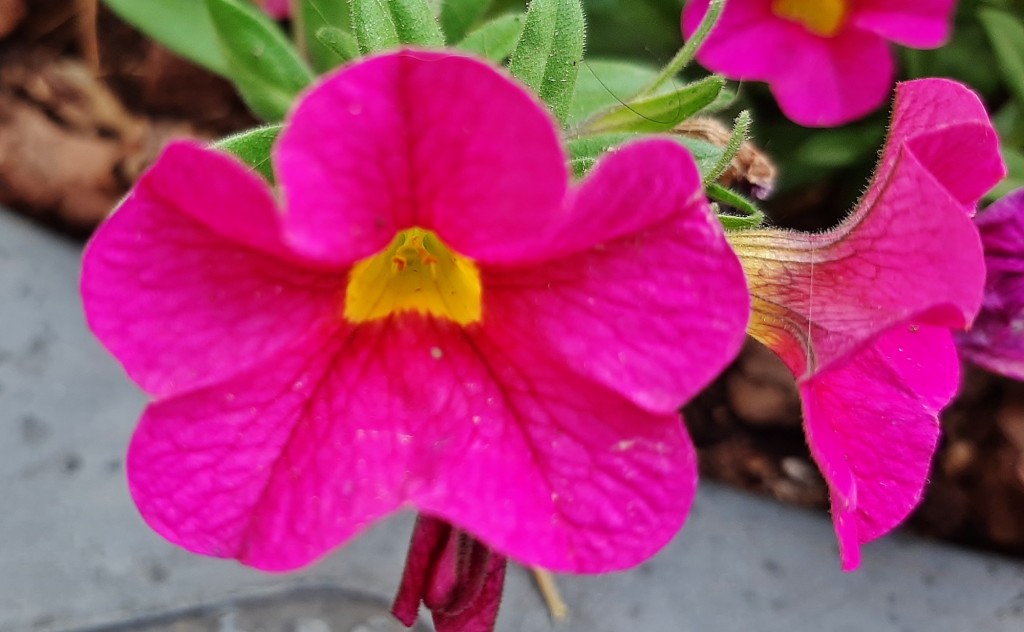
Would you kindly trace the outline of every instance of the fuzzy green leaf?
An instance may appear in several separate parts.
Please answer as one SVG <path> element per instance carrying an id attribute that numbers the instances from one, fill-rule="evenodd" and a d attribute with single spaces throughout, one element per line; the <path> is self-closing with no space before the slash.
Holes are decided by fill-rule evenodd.
<path id="1" fill-rule="evenodd" d="M 535 91 L 552 110 L 559 121 L 565 121 L 572 103 L 579 66 L 582 61 L 585 42 L 585 20 L 581 0 L 531 0 L 523 30 L 510 61 L 509 68 L 513 75 Z"/>
<path id="2" fill-rule="evenodd" d="M 444 38 L 432 10 L 426 0 L 350 0 L 352 11 L 352 22 L 360 51 L 364 54 L 396 48 L 403 44 L 409 44 L 427 47 L 440 47 L 444 45 Z"/>
<path id="3" fill-rule="evenodd" d="M 215 73 L 225 77 L 229 75 L 228 62 L 221 49 L 214 25 L 207 11 L 204 0 L 104 0 L 104 4 L 122 19 L 176 53 Z"/>
<path id="4" fill-rule="evenodd" d="M 313 75 L 279 27 L 254 5 L 238 0 L 206 0 L 206 5 L 228 63 L 228 73 L 243 98 L 255 114 L 268 121 L 280 121 L 290 107 L 296 95 L 313 80 Z"/>
<path id="5" fill-rule="evenodd" d="M 300 17 L 292 26 L 302 29 L 304 42 L 312 65 L 317 72 L 324 72 L 352 59 L 358 55 L 344 56 L 337 51 L 339 45 L 343 48 L 348 44 L 338 44 L 340 40 L 355 41 L 351 33 L 350 10 L 347 0 L 302 0 L 299 6 Z M 333 29 L 345 34 L 344 36 L 333 33 L 325 38 L 320 37 L 320 31 L 325 28 Z"/>
<path id="6" fill-rule="evenodd" d="M 505 61 L 511 54 L 521 34 L 525 20 L 525 15 L 521 13 L 512 13 L 503 15 L 487 22 L 469 33 L 456 47 L 499 63 Z"/>
<path id="7" fill-rule="evenodd" d="M 699 81 L 686 85 L 667 93 L 654 95 L 614 107 L 605 113 L 599 114 L 583 126 L 587 133 L 599 133 L 615 131 L 652 132 L 668 131 L 715 101 L 725 84 L 724 77 L 713 75 Z"/>
<path id="8" fill-rule="evenodd" d="M 482 18 L 490 7 L 492 0 L 442 0 L 440 15 L 441 26 L 448 42 L 456 42 L 463 39 L 478 20 Z"/>
<path id="9" fill-rule="evenodd" d="M 718 218 L 726 230 L 735 230 L 750 229 L 760 227 L 764 222 L 765 217 L 763 212 L 750 200 L 735 192 L 716 183 L 710 183 L 705 186 L 708 198 L 726 206 L 742 215 L 718 212 Z"/>
<path id="10" fill-rule="evenodd" d="M 589 118 L 597 112 L 622 104 L 630 99 L 653 80 L 657 73 L 656 69 L 650 66 L 617 60 L 587 60 L 582 63 L 567 121 L 568 125 L 576 125 Z"/>
<path id="11" fill-rule="evenodd" d="M 578 178 L 583 177 L 603 155 L 630 141 L 650 138 L 650 135 L 637 133 L 616 133 L 570 139 L 567 144 L 573 174 Z M 704 141 L 677 135 L 660 136 L 681 144 L 694 158 L 701 174 L 708 173 L 722 157 L 722 149 Z"/>
<path id="12" fill-rule="evenodd" d="M 213 147 L 232 153 L 264 178 L 272 185 L 275 181 L 271 159 L 271 150 L 278 136 L 283 129 L 283 125 L 277 124 L 248 130 L 222 139 L 214 143 Z"/>
<path id="13" fill-rule="evenodd" d="M 332 67 L 357 58 L 359 54 L 358 44 L 354 36 L 350 33 L 339 28 L 328 26 L 323 26 L 315 34 L 315 39 L 319 42 L 327 49 L 331 51 L 336 62 Z"/>

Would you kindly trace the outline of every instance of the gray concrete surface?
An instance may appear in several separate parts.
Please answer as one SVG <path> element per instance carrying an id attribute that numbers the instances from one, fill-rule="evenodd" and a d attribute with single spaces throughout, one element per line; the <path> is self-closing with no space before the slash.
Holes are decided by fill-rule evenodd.
<path id="1" fill-rule="evenodd" d="M 397 585 L 411 520 L 400 515 L 308 571 L 290 575 L 265 575 L 226 561 L 196 557 L 179 550 L 149 531 L 137 516 L 124 485 L 123 452 L 144 400 L 87 332 L 80 311 L 77 290 L 79 247 L 6 214 L 0 214 L 0 630 L 265 630 L 370 632 L 389 628 L 378 616 Z M 560 630 L 610 632 L 797 631 L 948 632 L 1024 630 L 1024 563 L 951 548 L 900 534 L 867 547 L 861 572 L 841 574 L 828 517 L 785 507 L 705 482 L 687 528 L 658 558 L 631 572 L 601 577 L 559 578 L 574 618 Z M 512 569 L 498 629 L 505 632 L 552 629 L 524 570 Z M 350 609 L 348 619 L 294 619 L 286 629 L 264 619 L 289 604 L 300 611 L 317 596 Z M 215 610 L 227 612 L 213 627 L 187 627 L 187 622 Z M 309 605 L 311 617 L 328 606 Z"/>

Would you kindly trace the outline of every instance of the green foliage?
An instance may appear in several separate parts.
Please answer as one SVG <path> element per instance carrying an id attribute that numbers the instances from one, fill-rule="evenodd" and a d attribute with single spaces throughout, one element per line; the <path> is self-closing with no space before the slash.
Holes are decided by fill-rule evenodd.
<path id="1" fill-rule="evenodd" d="M 700 81 L 682 86 L 669 92 L 641 98 L 614 107 L 583 124 L 583 129 L 590 133 L 618 131 L 651 132 L 659 132 L 671 130 L 683 121 L 704 109 L 715 101 L 725 84 L 725 79 L 715 74 Z"/>
<path id="2" fill-rule="evenodd" d="M 705 185 L 705 189 L 709 199 L 726 206 L 740 215 L 721 212 L 720 208 L 715 210 L 718 218 L 726 230 L 740 230 L 758 228 L 763 224 L 765 216 L 763 212 L 750 200 L 739 194 L 716 183 L 712 182 Z"/>
<path id="3" fill-rule="evenodd" d="M 215 28 L 203 0 L 103 0 L 105 5 L 121 18 L 166 47 L 187 59 L 221 76 L 229 76 L 228 62 L 221 49 Z"/>
<path id="4" fill-rule="evenodd" d="M 280 124 L 253 129 L 225 138 L 215 143 L 214 147 L 230 152 L 240 159 L 272 184 L 275 182 L 271 160 L 271 151 L 272 147 L 283 128 Z"/>
<path id="5" fill-rule="evenodd" d="M 447 41 L 456 42 L 464 39 L 470 30 L 485 14 L 492 4 L 492 0 L 442 0 L 440 15 L 441 26 Z"/>
<path id="6" fill-rule="evenodd" d="M 347 0 L 301 0 L 299 7 L 299 16 L 292 27 L 301 31 L 301 37 L 311 64 L 317 72 L 324 72 L 356 57 L 358 52 L 354 46 L 355 40 L 351 33 L 350 8 Z M 328 29 L 330 34 L 321 36 L 322 29 Z M 349 43 L 354 44 L 350 51 L 348 47 Z"/>
<path id="7" fill-rule="evenodd" d="M 559 121 L 565 121 L 572 102 L 579 66 L 583 58 L 585 39 L 585 21 L 580 0 L 531 0 L 523 30 L 511 57 L 509 68 L 513 75 L 536 92 L 552 110 Z"/>
<path id="8" fill-rule="evenodd" d="M 567 144 L 572 171 L 577 178 L 583 178 L 602 156 L 628 142 L 652 137 L 641 133 L 614 133 L 570 139 Z M 714 145 L 697 139 L 676 135 L 667 135 L 662 137 L 675 141 L 687 149 L 694 158 L 701 173 L 708 173 L 722 157 L 722 150 Z"/>
<path id="9" fill-rule="evenodd" d="M 504 62 L 512 53 L 521 35 L 526 16 L 522 13 L 508 13 L 496 17 L 470 32 L 456 47 L 463 50 L 483 57 L 498 63 Z"/>
<path id="10" fill-rule="evenodd" d="M 403 44 L 427 47 L 439 47 L 444 45 L 444 37 L 429 4 L 424 0 L 350 0 L 352 12 L 352 21 L 359 50 L 364 54 L 396 48 Z"/>
<path id="11" fill-rule="evenodd" d="M 336 66 L 348 61 L 356 59 L 359 55 L 358 43 L 353 35 L 349 32 L 333 26 L 322 26 L 315 34 L 315 39 L 331 52 L 335 62 L 330 67 Z"/>
<path id="12" fill-rule="evenodd" d="M 268 121 L 279 121 L 289 109 L 297 93 L 312 81 L 313 75 L 291 43 L 277 25 L 255 6 L 240 0 L 206 0 L 206 5 L 228 66 L 228 76 L 235 84 L 246 103 L 258 116 Z"/>
<path id="13" fill-rule="evenodd" d="M 1007 85 L 1013 92 L 1019 104 L 1024 104 L 1024 22 L 1005 11 L 993 8 L 984 8 L 979 11 L 979 18 L 991 42 L 1000 69 Z"/>
<path id="14" fill-rule="evenodd" d="M 585 59 L 582 64 L 575 89 L 574 97 L 566 121 L 571 126 L 577 126 L 598 112 L 624 103 L 642 90 L 657 75 L 657 70 L 649 65 L 621 60 L 599 59 Z"/>

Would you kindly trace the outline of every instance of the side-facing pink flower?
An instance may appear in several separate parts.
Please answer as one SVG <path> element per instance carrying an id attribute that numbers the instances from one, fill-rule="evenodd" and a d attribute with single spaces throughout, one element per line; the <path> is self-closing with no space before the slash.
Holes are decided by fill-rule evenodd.
<path id="1" fill-rule="evenodd" d="M 984 248 L 987 274 L 982 309 L 970 330 L 960 335 L 957 341 L 963 357 L 994 372 L 1024 381 L 1024 189 L 1019 189 L 1001 199 L 976 217 L 975 222 L 980 232 Z"/>
<path id="2" fill-rule="evenodd" d="M 361 61 L 327 78 L 299 101 L 272 153 L 282 207 L 267 184 L 228 155 L 187 143 L 172 144 L 94 237 L 85 254 L 82 288 L 89 324 L 134 380 L 154 396 L 132 440 L 127 462 L 130 489 L 144 519 L 163 536 L 187 549 L 271 570 L 288 570 L 310 563 L 388 514 L 408 507 L 452 525 L 517 561 L 560 571 L 601 572 L 634 566 L 655 553 L 680 529 L 691 503 L 696 479 L 694 451 L 675 410 L 730 362 L 742 343 L 750 306 L 742 270 L 700 189 L 700 175 L 690 155 L 672 140 L 656 139 L 628 145 L 604 159 L 583 183 L 571 185 L 556 126 L 533 96 L 487 64 L 452 54 L 406 51 Z M 444 543 L 449 536 L 435 532 L 425 540 Z"/>
<path id="3" fill-rule="evenodd" d="M 951 18 L 957 0 L 728 0 L 718 23 L 697 54 L 697 59 L 707 68 L 733 79 L 763 81 L 768 83 L 782 110 L 788 118 L 804 126 L 835 126 L 860 117 L 882 105 L 887 99 L 895 77 L 895 66 L 889 40 L 915 48 L 933 48 L 942 45 L 949 35 Z M 692 34 L 707 10 L 710 0 L 690 0 L 684 9 L 682 23 L 686 38 Z"/>
<path id="4" fill-rule="evenodd" d="M 966 329 L 981 306 L 985 266 L 979 234 L 971 219 L 977 202 L 1004 174 L 996 134 L 978 97 L 961 85 L 944 79 L 911 81 L 898 86 L 889 137 L 872 184 L 852 214 L 838 228 L 818 235 L 778 230 L 736 232 L 729 237 L 743 264 L 753 298 L 752 336 L 776 352 L 796 376 L 803 403 L 805 427 L 810 448 L 830 487 L 833 517 L 845 570 L 858 567 L 860 546 L 897 526 L 919 501 L 939 432 L 938 414 L 958 389 L 959 364 L 950 329 Z"/>

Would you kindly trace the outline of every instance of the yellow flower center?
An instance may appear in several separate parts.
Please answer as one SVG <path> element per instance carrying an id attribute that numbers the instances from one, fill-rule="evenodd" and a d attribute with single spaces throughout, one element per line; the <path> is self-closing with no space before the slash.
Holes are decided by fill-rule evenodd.
<path id="1" fill-rule="evenodd" d="M 431 231 L 417 228 L 400 231 L 386 249 L 355 264 L 351 271 L 345 298 L 344 317 L 352 323 L 363 323 L 405 312 L 414 312 L 446 319 L 462 325 L 481 321 L 482 310 L 480 273 L 474 262 L 454 252 Z"/>
<path id="2" fill-rule="evenodd" d="M 800 23 L 810 32 L 826 37 L 834 37 L 841 28 L 847 12 L 847 0 L 774 0 L 772 4 L 772 12 L 779 17 Z"/>

